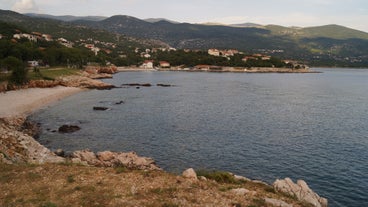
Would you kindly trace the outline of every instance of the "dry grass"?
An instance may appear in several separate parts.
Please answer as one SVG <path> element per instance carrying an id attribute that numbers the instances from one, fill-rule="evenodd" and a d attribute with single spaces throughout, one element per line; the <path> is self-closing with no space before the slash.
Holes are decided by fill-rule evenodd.
<path id="1" fill-rule="evenodd" d="M 0 164 L 0 206 L 5 207 L 21 206 L 28 207 L 61 207 L 86 206 L 90 207 L 99 206 L 148 206 L 157 207 L 198 206 L 240 206 L 244 207 L 253 206 L 265 206 L 263 197 L 272 197 L 284 200 L 297 206 L 301 206 L 301 204 L 290 198 L 277 194 L 267 186 L 251 182 L 239 183 L 219 183 L 210 180 L 206 181 L 191 181 L 175 175 L 164 172 L 152 171 L 132 171 L 124 169 L 100 168 L 71 165 L 57 165 L 53 164 L 41 165 L 6 165 Z M 236 195 L 230 191 L 235 188 L 245 188 L 257 192 L 256 195 Z"/>

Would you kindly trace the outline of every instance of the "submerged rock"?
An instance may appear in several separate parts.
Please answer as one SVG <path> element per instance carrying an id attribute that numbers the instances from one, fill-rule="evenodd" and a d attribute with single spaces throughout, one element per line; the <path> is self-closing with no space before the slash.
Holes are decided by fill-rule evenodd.
<path id="1" fill-rule="evenodd" d="M 129 83 L 127 84 L 122 84 L 122 86 L 138 87 L 140 86 L 145 87 L 150 87 L 153 85 L 149 83 L 142 83 L 144 84 L 136 83 Z"/>
<path id="2" fill-rule="evenodd" d="M 100 107 L 97 106 L 93 107 L 93 110 L 101 111 L 105 111 L 109 109 L 108 107 Z"/>
<path id="3" fill-rule="evenodd" d="M 61 125 L 63 126 L 59 127 L 58 132 L 61 133 L 72 133 L 80 130 L 81 128 L 79 126 L 73 125 Z"/>
<path id="4" fill-rule="evenodd" d="M 168 84 L 157 84 L 157 86 L 164 87 L 172 87 L 172 85 Z"/>
<path id="5" fill-rule="evenodd" d="M 118 101 L 120 102 L 116 102 L 115 105 L 119 105 L 124 104 L 124 101 Z"/>
<path id="6" fill-rule="evenodd" d="M 303 201 L 312 205 L 316 207 L 326 207 L 328 206 L 328 202 L 326 198 L 321 197 L 316 193 L 313 190 L 312 191 L 304 180 L 298 180 L 295 184 L 290 178 L 286 178 L 282 180 L 277 179 L 273 184 L 275 190 L 281 192 L 285 193 L 289 195 L 297 198 L 298 200 Z"/>

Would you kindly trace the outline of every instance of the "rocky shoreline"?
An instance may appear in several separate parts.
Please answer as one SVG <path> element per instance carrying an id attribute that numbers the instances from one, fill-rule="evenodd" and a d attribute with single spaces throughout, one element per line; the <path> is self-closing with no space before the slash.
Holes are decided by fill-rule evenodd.
<path id="1" fill-rule="evenodd" d="M 153 159 L 139 156 L 134 152 L 113 152 L 107 151 L 95 153 L 89 150 L 84 150 L 76 151 L 66 157 L 61 150 L 57 153 L 64 156 L 59 156 L 37 142 L 32 136 L 37 134 L 38 128 L 35 124 L 31 123 L 24 117 L 7 118 L 0 118 L 0 163 L 15 165 L 32 163 L 30 164 L 64 163 L 79 164 L 79 165 L 108 168 L 123 167 L 127 169 L 134 170 L 163 171 L 155 163 Z M 284 194 L 295 198 L 299 201 L 315 207 L 327 207 L 328 204 L 327 199 L 321 197 L 307 186 L 304 180 L 298 180 L 296 184 L 289 178 L 281 180 L 276 180 L 272 186 L 275 192 L 280 192 Z M 265 197 L 264 202 L 272 206 L 278 206 L 289 207 L 294 206 L 281 200 L 272 198 Z M 183 177 L 190 180 L 200 180 L 207 182 L 206 177 L 198 177 L 196 173 L 193 169 L 189 169 L 183 172 Z M 232 189 L 233 194 L 251 195 L 256 192 L 243 188 Z M 259 183 L 263 185 L 269 185 L 259 181 L 254 181 L 244 177 L 231 174 L 235 180 L 247 182 Z"/>
<path id="2" fill-rule="evenodd" d="M 28 121 L 26 116 L 19 116 L 6 117 L 0 118 L 0 165 L 15 165 L 30 164 L 43 165 L 53 163 L 66 163 L 91 167 L 106 168 L 116 168 L 123 167 L 124 169 L 146 171 L 160 171 L 164 177 L 166 173 L 160 167 L 156 165 L 154 160 L 150 158 L 138 156 L 135 152 L 113 152 L 107 151 L 95 153 L 87 149 L 74 152 L 69 155 L 65 155 L 60 149 L 56 153 L 51 151 L 36 141 L 35 137 L 39 131 L 38 125 Z M 321 197 L 308 187 L 305 181 L 300 180 L 295 183 L 290 179 L 276 180 L 272 186 L 262 182 L 235 175 L 228 173 L 233 180 L 250 184 L 264 186 L 260 188 L 271 189 L 269 194 L 260 193 L 256 190 L 250 190 L 244 187 L 232 188 L 228 191 L 232 195 L 241 197 L 252 200 L 259 199 L 267 206 L 280 206 L 284 207 L 297 206 L 305 206 L 326 207 L 328 204 L 327 199 Z M 31 87 L 50 87 L 54 85 L 61 85 L 84 88 L 107 89 L 113 88 L 114 86 L 82 76 L 70 76 L 61 78 L 52 82 L 48 81 L 33 82 Z M 214 181 L 202 176 L 197 176 L 197 173 L 192 169 L 188 169 L 180 176 L 186 180 L 177 182 L 201 183 L 198 185 L 211 185 Z M 217 206 L 213 199 L 213 206 Z M 235 204 L 231 206 L 240 206 Z M 220 191 L 215 193 L 221 193 Z"/>

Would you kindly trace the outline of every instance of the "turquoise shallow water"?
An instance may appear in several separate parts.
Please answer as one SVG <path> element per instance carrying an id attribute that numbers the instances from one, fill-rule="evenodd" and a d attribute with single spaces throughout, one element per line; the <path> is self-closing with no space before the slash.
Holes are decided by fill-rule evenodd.
<path id="1" fill-rule="evenodd" d="M 293 179 L 303 179 L 320 195 L 328 198 L 331 206 L 368 206 L 368 75 L 368 70 L 338 69 L 316 69 L 325 72 L 318 74 L 260 74 L 157 72 L 131 72 L 115 74 L 114 79 L 105 81 L 119 85 L 129 83 L 152 83 L 152 87 L 138 89 L 131 87 L 102 91 L 92 90 L 69 97 L 33 115 L 32 119 L 42 123 L 43 131 L 39 141 L 52 149 L 62 148 L 67 151 L 88 148 L 92 150 L 135 151 L 140 155 L 153 157 L 163 169 L 173 172 L 180 172 L 188 167 L 226 170 L 255 179 L 260 179 L 271 183 L 277 178 L 291 177 Z M 64 124 L 77 124 L 83 128 L 74 134 L 60 134 L 50 132 Z M 107 111 L 93 111 L 93 106 L 105 106 L 112 109 Z M 176 87 L 157 87 L 156 83 L 172 84 Z M 124 104 L 116 105 L 122 99 Z"/>

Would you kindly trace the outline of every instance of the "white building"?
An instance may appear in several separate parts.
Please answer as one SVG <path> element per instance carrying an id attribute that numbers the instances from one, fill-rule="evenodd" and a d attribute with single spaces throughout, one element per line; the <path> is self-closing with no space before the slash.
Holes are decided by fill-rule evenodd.
<path id="1" fill-rule="evenodd" d="M 39 62 L 34 60 L 32 61 L 28 61 L 27 64 L 28 62 L 28 67 L 38 67 L 39 66 Z"/>
<path id="2" fill-rule="evenodd" d="M 145 60 L 143 64 L 142 65 L 143 68 L 146 69 L 153 69 L 153 60 Z"/>
<path id="3" fill-rule="evenodd" d="M 208 52 L 209 55 L 216 56 L 220 56 L 220 51 L 217 49 L 209 49 Z"/>
<path id="4" fill-rule="evenodd" d="M 14 33 L 13 38 L 17 39 L 26 38 L 30 41 L 37 42 L 37 36 L 29 34 L 15 34 Z"/>

